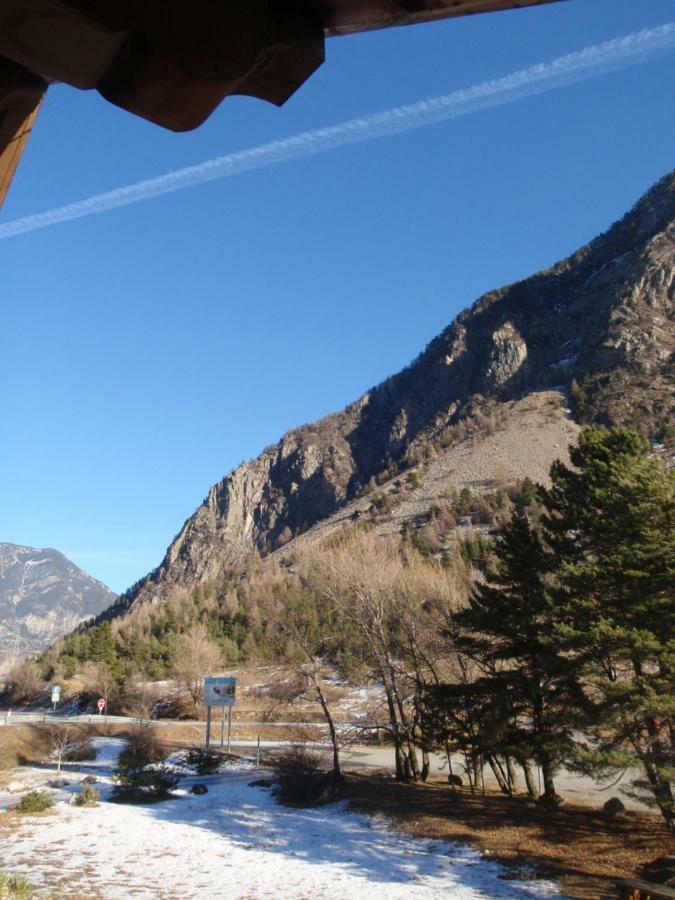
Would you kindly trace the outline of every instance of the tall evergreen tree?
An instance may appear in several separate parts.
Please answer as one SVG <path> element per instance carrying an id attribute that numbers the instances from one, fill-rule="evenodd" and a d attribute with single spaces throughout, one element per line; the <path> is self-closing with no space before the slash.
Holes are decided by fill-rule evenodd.
<path id="1" fill-rule="evenodd" d="M 525 514 L 517 511 L 510 522 L 501 528 L 495 543 L 497 570 L 474 588 L 468 608 L 458 614 L 456 643 L 459 650 L 477 663 L 481 675 L 471 683 L 449 686 L 437 693 L 437 699 L 444 695 L 447 703 L 464 694 L 474 712 L 473 720 L 477 730 L 472 737 L 482 753 L 517 759 L 527 767 L 529 759 L 541 765 L 544 787 L 542 803 L 557 805 L 554 781 L 555 772 L 572 747 L 572 712 L 581 699 L 572 663 L 555 636 L 552 626 L 554 611 L 547 581 L 550 560 Z"/>
<path id="2" fill-rule="evenodd" d="M 594 738 L 593 745 L 579 751 L 580 762 L 590 771 L 601 772 L 632 765 L 641 767 L 645 777 L 637 786 L 647 787 L 670 828 L 675 830 L 675 810 L 673 792 L 675 764 L 675 522 L 675 472 L 652 454 L 649 443 L 634 431 L 586 428 L 570 454 L 573 468 L 557 461 L 551 469 L 552 487 L 542 493 L 547 512 L 542 521 L 545 537 L 557 559 L 559 633 L 575 650 L 575 658 L 583 671 L 587 695 L 593 706 L 587 726 Z"/>

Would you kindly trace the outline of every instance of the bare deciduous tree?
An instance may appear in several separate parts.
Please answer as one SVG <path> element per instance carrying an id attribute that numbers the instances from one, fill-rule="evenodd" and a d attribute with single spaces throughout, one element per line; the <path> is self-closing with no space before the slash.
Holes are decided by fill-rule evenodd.
<path id="1" fill-rule="evenodd" d="M 316 609 L 307 597 L 291 596 L 280 624 L 281 632 L 291 645 L 285 650 L 296 662 L 298 673 L 302 675 L 316 698 L 328 727 L 333 751 L 333 766 L 332 770 L 334 783 L 342 782 L 342 775 L 340 763 L 340 737 L 322 683 L 322 653 L 327 652 L 338 636 L 333 628 L 329 638 L 320 626 L 316 614 Z"/>
<path id="2" fill-rule="evenodd" d="M 110 702 L 117 690 L 117 683 L 108 665 L 104 662 L 86 662 L 82 671 L 82 676 L 85 688 L 89 692 L 98 694 L 105 702 L 105 711 L 109 712 Z"/>
<path id="3" fill-rule="evenodd" d="M 51 751 L 51 758 L 57 760 L 57 771 L 60 772 L 63 760 L 70 756 L 80 749 L 81 749 L 85 741 L 77 732 L 67 727 L 57 725 L 49 728 L 48 734 Z"/>
<path id="4" fill-rule="evenodd" d="M 173 649 L 173 672 L 180 685 L 187 691 L 193 702 L 196 716 L 198 714 L 199 704 L 203 698 L 203 688 L 204 678 L 211 673 L 218 670 L 222 665 L 222 652 L 216 643 L 209 638 L 206 628 L 202 625 L 197 625 L 187 632 L 179 636 L 175 641 Z"/>
<path id="5" fill-rule="evenodd" d="M 350 622 L 363 639 L 363 646 L 371 661 L 375 675 L 383 683 L 395 753 L 396 774 L 398 778 L 419 777 L 420 773 L 407 687 L 396 652 L 395 599 L 404 568 L 397 541 L 379 538 L 375 533 L 358 531 L 336 544 L 322 547 L 320 553 L 312 553 L 310 558 L 305 557 L 303 565 L 306 577 L 320 595 L 333 606 L 340 618 Z"/>
<path id="6" fill-rule="evenodd" d="M 423 557 L 417 550 L 393 537 L 381 537 L 374 531 L 357 530 L 336 542 L 305 550 L 299 562 L 303 577 L 336 613 L 337 618 L 349 622 L 359 645 L 353 650 L 369 660 L 373 675 L 382 683 L 388 715 L 388 725 L 394 744 L 397 778 L 426 778 L 429 772 L 431 743 L 426 734 L 422 707 L 426 684 L 439 682 L 448 676 L 450 648 L 447 641 L 439 642 L 439 630 L 451 614 L 466 603 L 467 586 L 464 574 Z"/>
<path id="7" fill-rule="evenodd" d="M 38 694 L 44 685 L 44 681 L 40 667 L 34 660 L 28 660 L 14 667 L 9 674 L 10 693 L 14 702 L 23 701 L 30 701 Z"/>

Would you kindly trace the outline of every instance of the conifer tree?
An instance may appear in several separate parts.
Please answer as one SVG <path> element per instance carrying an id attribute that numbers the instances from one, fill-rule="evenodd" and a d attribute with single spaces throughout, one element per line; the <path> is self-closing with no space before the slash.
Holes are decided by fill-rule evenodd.
<path id="1" fill-rule="evenodd" d="M 675 570 L 675 472 L 651 454 L 649 443 L 635 431 L 588 428 L 581 432 L 578 445 L 570 449 L 573 468 L 557 461 L 551 469 L 552 487 L 542 494 L 547 513 L 542 520 L 545 536 L 557 559 L 558 633 L 574 648 L 577 664 L 582 667 L 586 692 L 593 709 L 586 727 L 594 738 L 592 746 L 579 749 L 580 764 L 595 774 L 632 766 L 640 767 L 646 776 L 635 784 L 639 788 L 647 788 L 670 828 L 675 829 L 673 791 L 675 764 L 675 598 L 673 589 Z"/>
<path id="2" fill-rule="evenodd" d="M 572 747 L 573 712 L 581 698 L 573 665 L 552 628 L 555 612 L 546 580 L 551 561 L 525 514 L 517 511 L 510 522 L 502 527 L 495 545 L 495 553 L 498 561 L 496 574 L 488 574 L 487 583 L 475 586 L 468 608 L 457 616 L 460 635 L 457 647 L 477 662 L 483 674 L 469 689 L 474 696 L 474 704 L 483 696 L 488 704 L 479 718 L 484 744 L 507 758 L 514 757 L 524 763 L 533 758 L 541 767 L 544 785 L 542 802 L 550 806 L 558 803 L 554 783 L 555 772 Z"/>

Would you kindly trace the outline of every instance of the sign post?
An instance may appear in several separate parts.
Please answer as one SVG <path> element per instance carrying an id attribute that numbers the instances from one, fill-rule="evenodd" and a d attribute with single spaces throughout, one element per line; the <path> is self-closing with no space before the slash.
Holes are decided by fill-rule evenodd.
<path id="1" fill-rule="evenodd" d="M 105 699 L 101 698 L 97 701 L 98 714 L 101 715 L 106 705 L 106 703 Z"/>
<path id="2" fill-rule="evenodd" d="M 51 692 L 51 700 L 53 707 L 53 711 L 55 711 L 57 705 L 60 700 L 61 691 L 61 687 L 58 685 L 53 685 Z"/>
<path id="3" fill-rule="evenodd" d="M 206 738 L 205 743 L 207 750 L 210 746 L 211 734 L 211 713 L 212 707 L 221 707 L 221 732 L 220 747 L 224 746 L 224 709 L 228 707 L 228 754 L 231 746 L 231 710 L 235 703 L 236 697 L 236 677 L 206 677 L 204 683 L 204 702 L 207 708 L 206 731 Z"/>

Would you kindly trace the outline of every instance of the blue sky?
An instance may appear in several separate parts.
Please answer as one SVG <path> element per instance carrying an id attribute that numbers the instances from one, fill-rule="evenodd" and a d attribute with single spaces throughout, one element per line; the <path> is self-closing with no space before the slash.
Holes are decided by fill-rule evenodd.
<path id="1" fill-rule="evenodd" d="M 115 590 L 123 589 L 159 562 L 168 543 L 214 482 L 292 427 L 341 407 L 415 357 L 428 341 L 481 293 L 545 267 L 595 236 L 623 213 L 655 180 L 673 168 L 675 53 L 458 119 L 207 184 L 0 242 L 4 303 L 0 352 L 3 393 L 0 540 L 59 549 Z M 281 110 L 248 98 L 230 98 L 198 132 L 173 135 L 120 111 L 92 93 L 52 87 L 0 220 L 6 222 L 220 155 L 472 85 L 609 39 L 675 20 L 672 0 L 572 0 L 568 3 L 329 40 L 325 65 Z"/>

